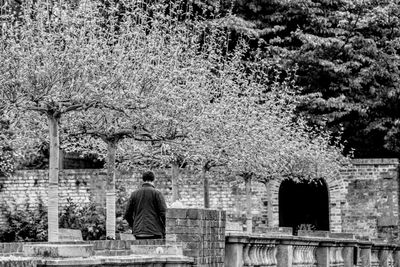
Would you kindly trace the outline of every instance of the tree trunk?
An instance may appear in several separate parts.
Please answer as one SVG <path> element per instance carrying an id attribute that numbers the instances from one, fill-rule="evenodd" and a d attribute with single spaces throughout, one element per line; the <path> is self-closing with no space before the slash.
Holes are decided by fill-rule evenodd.
<path id="1" fill-rule="evenodd" d="M 252 220 L 252 212 L 251 185 L 251 178 L 250 176 L 245 178 L 245 182 L 246 198 L 246 208 L 247 206 L 246 215 L 246 225 L 247 231 L 248 233 L 252 233 L 252 229 L 253 225 Z"/>
<path id="2" fill-rule="evenodd" d="M 210 208 L 209 188 L 209 182 L 207 174 L 207 170 L 204 166 L 202 169 L 202 176 L 204 191 L 204 208 Z"/>
<path id="3" fill-rule="evenodd" d="M 107 164 L 107 184 L 106 189 L 107 187 L 106 194 L 106 235 L 107 239 L 115 239 L 116 225 L 116 206 L 115 173 L 115 163 L 116 147 L 117 145 L 115 141 L 107 141 L 107 151 L 108 155 Z"/>
<path id="4" fill-rule="evenodd" d="M 50 141 L 49 154 L 49 176 L 48 199 L 48 242 L 57 242 L 59 235 L 58 204 L 59 200 L 58 191 L 59 174 L 60 152 L 59 127 L 59 120 L 60 119 L 48 114 L 48 121 Z"/>
<path id="5" fill-rule="evenodd" d="M 172 187 L 172 203 L 173 203 L 179 200 L 179 189 L 178 185 L 179 173 L 179 166 L 175 163 L 173 163 L 172 166 L 172 175 L 171 179 Z"/>

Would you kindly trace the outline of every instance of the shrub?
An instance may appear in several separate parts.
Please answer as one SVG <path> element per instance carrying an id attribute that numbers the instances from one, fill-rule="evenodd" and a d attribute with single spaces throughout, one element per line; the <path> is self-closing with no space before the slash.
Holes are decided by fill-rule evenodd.
<path id="1" fill-rule="evenodd" d="M 14 201 L 8 205 L 8 208 L 2 208 L 5 215 L 8 226 L 0 230 L 0 242 L 11 242 L 24 241 L 28 242 L 41 241 L 47 241 L 47 209 L 40 198 L 38 207 L 35 209 L 29 205 L 28 200 L 22 207 L 16 205 Z M 86 240 L 102 240 L 106 239 L 105 219 L 106 221 L 105 209 L 92 201 L 83 204 L 75 202 L 71 198 L 67 198 L 67 203 L 62 209 L 59 214 L 59 227 L 62 228 L 76 229 L 81 230 L 83 239 Z M 122 219 L 127 201 L 126 190 L 124 187 L 120 186 L 117 191 L 116 232 L 127 232 L 129 228 L 128 224 Z"/>
<path id="2" fill-rule="evenodd" d="M 130 196 L 126 189 L 127 188 L 120 183 L 118 183 L 116 187 L 117 192 L 116 211 L 116 218 L 117 216 L 116 223 L 116 232 L 123 233 L 127 232 L 131 229 L 130 228 L 128 224 L 123 218 L 128 201 Z"/>
<path id="3" fill-rule="evenodd" d="M 83 239 L 86 240 L 104 240 L 106 236 L 105 221 L 106 216 L 104 208 L 100 207 L 92 201 L 88 203 L 81 205 L 77 203 L 73 202 L 71 198 L 67 198 L 67 205 L 63 209 L 60 214 L 59 219 L 59 226 L 63 228 L 77 229 L 81 230 Z"/>
<path id="4" fill-rule="evenodd" d="M 42 200 L 39 198 L 39 203 L 36 209 L 31 208 L 28 201 L 26 201 L 22 208 L 15 205 L 15 200 L 14 203 L 9 203 L 8 208 L 3 209 L 3 212 L 5 215 L 8 226 L 0 230 L 0 242 L 8 242 L 23 241 L 27 242 L 40 241 L 47 241 L 47 213 L 46 208 L 43 204 Z"/>

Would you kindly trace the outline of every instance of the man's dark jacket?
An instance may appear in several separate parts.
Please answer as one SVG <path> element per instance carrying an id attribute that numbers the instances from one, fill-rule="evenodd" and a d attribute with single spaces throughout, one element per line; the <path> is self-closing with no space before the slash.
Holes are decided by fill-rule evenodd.
<path id="1" fill-rule="evenodd" d="M 160 191 L 156 190 L 152 184 L 144 182 L 140 189 L 137 190 L 132 193 L 128 203 L 124 217 L 132 228 L 133 235 L 150 236 L 152 235 L 165 236 L 165 229 L 166 203 Z"/>

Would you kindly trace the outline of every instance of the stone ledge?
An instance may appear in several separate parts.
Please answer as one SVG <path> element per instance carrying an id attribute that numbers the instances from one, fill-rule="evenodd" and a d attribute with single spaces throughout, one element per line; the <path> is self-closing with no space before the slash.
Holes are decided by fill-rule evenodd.
<path id="1" fill-rule="evenodd" d="M 34 258 L 24 258 L 12 256 L 2 257 L 0 255 L 0 266 L 19 267 L 36 267 L 37 265 L 37 260 Z"/>
<path id="2" fill-rule="evenodd" d="M 147 245 L 132 245 L 130 250 L 133 255 L 169 255 L 182 256 L 183 254 L 183 250 L 182 245 L 165 245 L 161 246 Z"/>
<path id="3" fill-rule="evenodd" d="M 358 158 L 356 159 L 352 159 L 351 161 L 353 165 L 399 165 L 399 159 L 395 158 L 366 158 L 364 159 Z"/>
<path id="4" fill-rule="evenodd" d="M 25 256 L 36 257 L 64 258 L 82 257 L 85 258 L 94 255 L 93 245 L 89 244 L 30 244 L 28 245 L 24 245 L 23 250 Z"/>
<path id="5" fill-rule="evenodd" d="M 181 256 L 171 256 L 159 255 L 155 256 L 147 255 L 135 255 L 133 256 L 129 256 L 107 257 L 100 256 L 88 258 L 87 259 L 83 258 L 54 259 L 45 259 L 40 261 L 38 265 L 43 265 L 47 267 L 78 266 L 84 267 L 103 266 L 148 266 L 145 264 L 153 264 L 151 266 L 158 263 L 167 266 L 190 266 L 194 263 L 194 259 L 189 257 Z"/>

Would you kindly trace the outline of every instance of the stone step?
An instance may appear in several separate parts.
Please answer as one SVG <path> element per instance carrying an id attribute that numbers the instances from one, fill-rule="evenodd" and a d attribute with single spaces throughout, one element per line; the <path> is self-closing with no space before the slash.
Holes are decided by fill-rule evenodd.
<path id="1" fill-rule="evenodd" d="M 118 267 L 116 266 L 131 267 L 192 267 L 194 263 L 194 259 L 189 257 L 181 256 L 155 255 L 157 256 L 145 255 L 132 255 L 128 256 L 106 257 L 96 256 L 88 258 L 70 258 L 58 259 L 48 258 L 42 259 L 38 262 L 38 266 L 55 267 L 69 267 L 73 266 L 86 267 Z"/>
<path id="2" fill-rule="evenodd" d="M 183 250 L 182 245 L 178 244 L 168 244 L 164 245 L 131 245 L 131 254 L 136 255 L 167 255 L 182 256 L 183 254 Z"/>
<path id="3" fill-rule="evenodd" d="M 57 258 L 68 258 L 79 257 L 86 258 L 94 255 L 94 249 L 92 244 L 27 244 L 23 246 L 23 250 L 24 256 L 31 257 L 36 257 Z"/>

